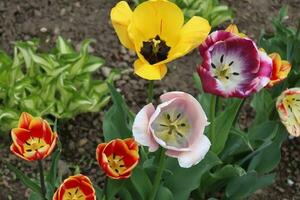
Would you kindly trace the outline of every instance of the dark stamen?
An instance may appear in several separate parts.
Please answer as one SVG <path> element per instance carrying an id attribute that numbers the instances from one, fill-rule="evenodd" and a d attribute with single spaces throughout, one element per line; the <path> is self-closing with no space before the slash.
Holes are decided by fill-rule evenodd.
<path id="1" fill-rule="evenodd" d="M 167 59 L 169 51 L 170 51 L 171 47 L 167 46 L 166 42 L 163 40 L 157 35 L 155 38 L 143 42 L 143 45 L 140 51 L 140 52 L 144 57 L 151 65 Z M 160 42 L 156 44 L 155 43 L 153 40 L 153 39 Z"/>
<path id="2" fill-rule="evenodd" d="M 300 101 L 300 99 L 296 99 L 296 101 Z"/>
<path id="3" fill-rule="evenodd" d="M 180 124 L 180 126 L 185 127 L 186 125 L 187 124 L 184 123 Z"/>
<path id="4" fill-rule="evenodd" d="M 230 67 L 234 62 L 235 61 L 231 61 L 229 64 Z"/>
<path id="5" fill-rule="evenodd" d="M 181 117 L 181 113 L 179 113 L 176 118 L 179 119 Z"/>
<path id="6" fill-rule="evenodd" d="M 75 192 L 76 195 L 78 191 L 78 187 Z"/>
<path id="7" fill-rule="evenodd" d="M 181 133 L 177 132 L 176 133 L 177 135 L 181 137 L 183 137 L 183 135 Z"/>
<path id="8" fill-rule="evenodd" d="M 69 192 L 68 193 L 71 197 L 72 194 Z"/>
<path id="9" fill-rule="evenodd" d="M 114 170 L 116 171 L 114 172 L 119 173 L 119 170 L 117 169 Z"/>
<path id="10" fill-rule="evenodd" d="M 164 124 L 160 124 L 160 126 L 166 127 L 168 126 Z"/>
<path id="11" fill-rule="evenodd" d="M 32 152 L 32 150 L 31 149 L 27 149 L 26 152 Z"/>
<path id="12" fill-rule="evenodd" d="M 220 62 L 223 63 L 224 57 L 224 55 L 222 55 L 220 59 Z"/>
<path id="13" fill-rule="evenodd" d="M 118 167 L 125 167 L 125 165 L 121 165 Z"/>
<path id="14" fill-rule="evenodd" d="M 227 76 L 224 77 L 227 79 L 229 79 L 229 77 Z"/>
<path id="15" fill-rule="evenodd" d="M 114 160 L 115 158 L 115 154 L 114 153 L 112 157 L 113 157 Z"/>
<path id="16" fill-rule="evenodd" d="M 171 118 L 169 114 L 167 114 L 167 119 L 170 120 L 170 118 Z"/>
<path id="17" fill-rule="evenodd" d="M 213 77 L 217 79 L 218 77 L 219 76 L 215 76 Z"/>
<path id="18" fill-rule="evenodd" d="M 239 73 L 235 72 L 231 73 L 234 75 L 239 75 Z"/>
<path id="19" fill-rule="evenodd" d="M 30 146 L 30 143 L 26 141 L 25 143 Z"/>
<path id="20" fill-rule="evenodd" d="M 216 65 L 213 63 L 211 63 L 212 68 L 216 69 Z"/>

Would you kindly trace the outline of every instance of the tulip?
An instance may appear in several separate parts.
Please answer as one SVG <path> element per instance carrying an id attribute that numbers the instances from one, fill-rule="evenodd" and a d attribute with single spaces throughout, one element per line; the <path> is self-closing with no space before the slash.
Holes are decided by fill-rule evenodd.
<path id="1" fill-rule="evenodd" d="M 156 151 L 160 146 L 166 149 L 166 155 L 172 157 L 177 158 L 180 166 L 186 168 L 188 168 L 199 163 L 204 158 L 210 147 L 210 141 L 203 133 L 205 128 L 208 124 L 206 115 L 198 101 L 195 98 L 188 94 L 183 92 L 168 92 L 160 96 L 162 103 L 158 105 L 156 109 L 151 103 L 143 107 L 143 108 L 137 115 L 133 124 L 133 136 L 138 143 L 144 146 L 148 146 L 150 152 Z"/>
<path id="2" fill-rule="evenodd" d="M 211 34 L 199 48 L 203 60 L 201 65 L 199 65 L 198 70 L 202 83 L 203 88 L 205 92 L 225 97 L 236 97 L 243 98 L 247 97 L 263 88 L 269 83 L 272 70 L 272 60 L 265 52 L 258 50 L 255 43 L 250 38 L 243 38 L 235 34 L 225 31 L 216 31 Z"/>
<path id="3" fill-rule="evenodd" d="M 108 143 L 99 144 L 96 150 L 96 157 L 99 165 L 103 170 L 107 176 L 113 179 L 125 179 L 130 177 L 132 171 L 137 164 L 139 160 L 138 147 L 137 143 L 131 138 L 122 140 L 118 139 L 113 140 Z"/>
<path id="4" fill-rule="evenodd" d="M 299 137 L 300 135 L 300 87 L 295 87 L 297 88 L 293 88 L 285 90 L 278 98 L 276 104 L 277 110 L 282 123 L 283 123 L 287 130 L 292 136 Z"/>
<path id="5" fill-rule="evenodd" d="M 96 198 L 95 191 L 89 178 L 83 175 L 79 174 L 80 175 L 70 176 L 69 178 L 65 179 L 63 183 L 60 186 L 55 193 L 53 197 L 53 200 L 96 200 Z"/>
<path id="6" fill-rule="evenodd" d="M 25 112 L 20 115 L 19 124 L 17 128 L 13 128 L 11 132 L 11 136 L 13 141 L 13 143 L 10 148 L 13 153 L 19 157 L 23 159 L 28 161 L 41 160 L 45 158 L 50 155 L 54 148 L 56 144 L 58 137 L 56 132 L 52 132 L 51 128 L 47 121 L 40 118 L 34 118 L 28 113 Z"/>
<path id="7" fill-rule="evenodd" d="M 137 75 L 148 80 L 161 80 L 167 72 L 166 62 L 167 63 L 186 54 L 198 46 L 207 36 L 211 28 L 207 20 L 198 16 L 192 17 L 184 26 L 184 15 L 180 8 L 172 2 L 160 0 L 150 1 L 150 0 L 140 4 L 132 11 L 126 2 L 124 1 L 119 2 L 111 11 L 111 21 L 121 43 L 127 48 L 136 52 L 138 58 L 134 63 L 134 70 Z"/>
<path id="8" fill-rule="evenodd" d="M 272 87 L 280 82 L 285 79 L 288 75 L 291 69 L 291 65 L 288 61 L 284 60 L 282 60 L 280 55 L 277 53 L 273 53 L 268 56 L 272 59 L 273 66 L 272 75 L 270 79 L 270 81 L 267 86 L 268 87 Z"/>

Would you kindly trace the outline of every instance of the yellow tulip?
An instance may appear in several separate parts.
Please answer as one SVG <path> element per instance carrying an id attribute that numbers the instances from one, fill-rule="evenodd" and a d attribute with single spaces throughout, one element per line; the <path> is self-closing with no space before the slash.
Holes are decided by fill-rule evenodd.
<path id="1" fill-rule="evenodd" d="M 184 17 L 183 13 L 177 5 L 166 0 L 149 0 L 139 5 L 132 11 L 127 3 L 124 1 L 119 2 L 111 11 L 111 21 L 121 43 L 127 48 L 135 51 L 138 57 L 138 58 L 134 63 L 134 70 L 137 75 L 148 80 L 161 80 L 165 75 L 167 71 L 167 63 L 179 57 L 183 56 L 201 44 L 202 42 L 207 36 L 211 28 L 208 21 L 205 19 L 197 16 L 193 17 L 184 25 Z"/>

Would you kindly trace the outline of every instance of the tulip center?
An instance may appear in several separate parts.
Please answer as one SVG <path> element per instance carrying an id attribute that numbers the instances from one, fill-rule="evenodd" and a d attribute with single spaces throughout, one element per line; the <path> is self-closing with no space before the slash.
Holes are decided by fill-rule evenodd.
<path id="1" fill-rule="evenodd" d="M 190 127 L 189 122 L 187 118 L 184 114 L 185 113 L 174 111 L 169 111 L 171 112 L 165 111 L 167 112 L 161 112 L 158 117 L 154 120 L 153 124 L 151 125 L 155 135 L 162 140 L 169 146 L 172 146 L 178 148 L 184 148 L 188 147 L 188 139 L 190 131 Z"/>
<path id="2" fill-rule="evenodd" d="M 126 170 L 125 164 L 122 156 L 116 155 L 117 154 L 112 154 L 107 158 L 108 160 L 108 162 L 111 169 L 118 174 L 120 174 Z"/>
<path id="3" fill-rule="evenodd" d="M 234 63 L 234 61 L 225 62 L 224 58 L 224 54 L 223 56 L 222 54 L 219 60 L 219 64 L 211 63 L 212 69 L 213 69 L 214 77 L 215 78 L 223 82 L 225 82 L 231 78 L 233 76 L 239 76 L 239 73 L 237 72 L 233 72 L 231 67 Z"/>
<path id="4" fill-rule="evenodd" d="M 167 46 L 165 41 L 163 40 L 157 35 L 156 37 L 144 42 L 140 52 L 144 57 L 151 65 L 167 59 L 168 55 L 169 52 L 171 48 L 168 46 Z"/>
<path id="5" fill-rule="evenodd" d="M 85 200 L 85 196 L 83 192 L 77 187 L 78 188 L 71 188 L 66 190 L 64 194 L 62 199 L 65 200 Z"/>
<path id="6" fill-rule="evenodd" d="M 25 142 L 24 147 L 25 152 L 32 152 L 37 151 L 49 145 L 45 142 L 45 140 L 41 138 L 31 138 Z"/>

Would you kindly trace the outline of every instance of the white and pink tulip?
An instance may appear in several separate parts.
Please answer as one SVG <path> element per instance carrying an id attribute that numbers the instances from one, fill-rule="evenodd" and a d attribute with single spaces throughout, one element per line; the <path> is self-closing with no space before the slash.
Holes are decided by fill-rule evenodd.
<path id="1" fill-rule="evenodd" d="M 205 127 L 209 124 L 205 113 L 198 101 L 195 98 L 188 94 L 183 92 L 168 92 L 160 96 L 162 103 L 155 108 L 152 103 L 145 106 L 143 108 L 136 116 L 133 126 L 133 135 L 136 141 L 141 145 L 148 146 L 151 152 L 156 151 L 160 146 L 166 149 L 166 155 L 177 158 L 180 166 L 186 168 L 188 168 L 200 162 L 205 156 L 209 149 L 211 144 L 208 138 L 204 134 Z"/>

